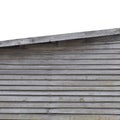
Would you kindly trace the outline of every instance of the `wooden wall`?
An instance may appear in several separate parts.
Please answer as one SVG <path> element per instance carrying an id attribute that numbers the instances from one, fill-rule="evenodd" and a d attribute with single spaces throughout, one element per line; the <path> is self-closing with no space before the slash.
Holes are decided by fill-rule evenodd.
<path id="1" fill-rule="evenodd" d="M 120 120 L 120 56 L 120 36 L 108 36 L 110 37 L 92 38 L 91 39 L 75 40 L 43 44 L 32 45 L 4 48 L 0 48 L 0 119 L 4 120 L 8 119 L 15 120 L 54 120 Z"/>

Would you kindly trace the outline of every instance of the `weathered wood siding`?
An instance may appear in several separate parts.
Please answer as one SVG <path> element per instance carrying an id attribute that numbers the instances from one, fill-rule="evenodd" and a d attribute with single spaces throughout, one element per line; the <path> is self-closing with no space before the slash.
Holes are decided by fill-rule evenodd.
<path id="1" fill-rule="evenodd" d="M 17 119 L 22 120 L 26 119 L 33 120 L 120 120 L 120 56 L 120 36 L 107 36 L 109 37 L 92 38 L 80 40 L 76 40 L 60 42 L 40 44 L 23 46 L 18 47 L 2 48 L 0 50 L 0 119 L 12 119 L 10 120 Z"/>

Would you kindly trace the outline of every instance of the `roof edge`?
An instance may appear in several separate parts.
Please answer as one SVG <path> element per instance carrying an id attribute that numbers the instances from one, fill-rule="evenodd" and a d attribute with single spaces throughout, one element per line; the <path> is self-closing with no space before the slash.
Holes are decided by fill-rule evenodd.
<path id="1" fill-rule="evenodd" d="M 20 39 L 8 40 L 4 41 L 0 41 L 0 47 L 9 47 L 16 46 L 27 45 L 41 43 L 53 42 L 58 41 L 63 41 L 77 39 L 87 38 L 100 37 L 104 36 L 119 35 L 120 33 L 120 28 L 116 28 L 112 29 L 107 29 L 103 30 L 91 31 L 82 32 L 70 33 L 66 34 L 52 35 L 46 36 L 36 37 L 24 38 Z"/>

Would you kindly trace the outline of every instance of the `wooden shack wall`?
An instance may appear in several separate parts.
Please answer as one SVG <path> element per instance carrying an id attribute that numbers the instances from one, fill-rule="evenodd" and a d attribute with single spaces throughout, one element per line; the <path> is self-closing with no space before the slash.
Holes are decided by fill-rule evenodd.
<path id="1" fill-rule="evenodd" d="M 32 45 L 3 48 L 0 49 L 0 119 L 23 120 L 27 119 L 32 120 L 120 120 L 120 56 L 120 36 L 107 36 L 109 37 L 104 37 L 79 40 L 75 40 L 60 42 L 49 43 Z"/>

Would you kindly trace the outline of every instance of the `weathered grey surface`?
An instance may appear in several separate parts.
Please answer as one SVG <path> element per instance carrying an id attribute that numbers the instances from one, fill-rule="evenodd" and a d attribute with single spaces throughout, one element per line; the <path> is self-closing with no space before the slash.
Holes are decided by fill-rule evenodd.
<path id="1" fill-rule="evenodd" d="M 65 34 L 57 35 L 45 36 L 39 37 L 20 39 L 15 40 L 3 41 L 0 42 L 0 47 L 14 46 L 21 45 L 26 45 L 30 44 L 43 43 L 49 42 L 60 41 L 71 40 L 76 39 L 87 38 L 98 37 L 105 36 L 114 35 L 118 35 L 120 34 L 120 30 L 119 28 L 115 28 L 115 29 L 102 30 L 94 31 L 83 32 L 77 33 L 73 33 Z"/>
<path id="2" fill-rule="evenodd" d="M 118 115 L 114 116 L 116 115 L 89 115 L 91 116 L 87 115 L 52 115 L 54 114 L 50 115 L 46 115 L 32 114 L 13 114 L 15 115 L 8 114 L 6 115 L 2 114 L 1 116 L 0 114 L 0 119 L 3 120 L 3 119 L 8 120 L 9 117 L 9 120 L 120 120 L 120 116 Z"/>
<path id="3" fill-rule="evenodd" d="M 29 45 L 22 47 L 0 48 L 0 119 L 3 120 L 9 119 L 14 120 L 120 120 L 120 38 L 119 34 L 114 36 L 110 36 L 97 38 L 92 38 L 80 40 L 74 40 L 55 43 L 38 44 L 34 45 Z"/>

